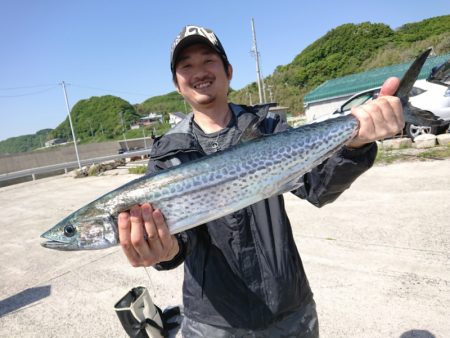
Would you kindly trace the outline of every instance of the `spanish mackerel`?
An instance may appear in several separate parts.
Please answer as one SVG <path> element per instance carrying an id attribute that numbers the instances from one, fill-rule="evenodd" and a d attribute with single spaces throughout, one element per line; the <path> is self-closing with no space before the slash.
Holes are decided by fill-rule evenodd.
<path id="1" fill-rule="evenodd" d="M 358 131 L 359 123 L 353 115 L 345 115 L 278 133 L 261 137 L 238 145 L 218 153 L 156 173 L 138 178 L 106 194 L 69 215 L 41 236 L 49 240 L 41 244 L 47 248 L 65 250 L 101 249 L 119 244 L 117 223 L 118 213 L 128 210 L 134 205 L 148 202 L 161 210 L 171 233 L 177 233 L 221 217 L 264 199 L 298 188 L 302 183 L 300 177 L 341 149 L 347 143 L 353 139 Z M 429 52 L 427 51 L 413 63 L 410 69 L 414 70 L 413 75 L 409 70 L 405 76 L 401 90 L 406 86 L 412 87 Z"/>

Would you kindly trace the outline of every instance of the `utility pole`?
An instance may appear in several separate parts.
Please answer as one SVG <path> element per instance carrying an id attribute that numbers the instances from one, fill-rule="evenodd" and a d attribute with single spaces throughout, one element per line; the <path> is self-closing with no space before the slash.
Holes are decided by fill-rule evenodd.
<path id="1" fill-rule="evenodd" d="M 77 141 L 73 125 L 71 117 L 69 104 L 68 101 L 66 89 L 64 80 L 61 84 L 62 85 L 64 94 L 67 111 L 69 119 L 69 123 L 71 128 L 72 136 L 74 144 L 75 150 L 76 155 L 78 164 L 80 171 L 82 170 L 81 164 L 78 151 L 77 145 Z"/>
<path id="2" fill-rule="evenodd" d="M 147 149 L 147 145 L 145 132 L 145 128 L 143 125 L 143 129 L 142 132 L 143 130 L 143 135 L 144 145 L 145 149 Z"/>
<path id="3" fill-rule="evenodd" d="M 94 135 L 92 127 L 92 122 L 90 118 L 88 121 L 90 129 L 91 135 L 91 137 L 94 137 Z"/>
<path id="4" fill-rule="evenodd" d="M 268 85 L 269 94 L 270 100 L 270 102 L 274 102 L 272 89 L 273 87 L 272 85 Z"/>
<path id="5" fill-rule="evenodd" d="M 256 34 L 254 24 L 254 20 L 252 17 L 251 24 L 252 25 L 253 43 L 252 52 L 256 60 L 256 64 L 257 82 L 258 86 L 259 96 L 260 103 L 265 103 L 266 101 L 264 83 L 261 73 L 259 61 L 259 53 L 257 47 Z"/>
<path id="6" fill-rule="evenodd" d="M 122 124 L 123 134 L 124 139 L 127 151 L 129 151 L 129 149 L 125 133 L 125 128 L 123 116 L 123 111 L 120 111 L 120 116 Z"/>

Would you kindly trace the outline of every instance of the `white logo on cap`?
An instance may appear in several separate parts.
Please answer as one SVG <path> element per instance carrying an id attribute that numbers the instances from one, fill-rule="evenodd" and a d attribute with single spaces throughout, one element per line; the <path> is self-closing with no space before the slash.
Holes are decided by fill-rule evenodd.
<path id="1" fill-rule="evenodd" d="M 184 37 L 192 35 L 199 35 L 203 36 L 213 43 L 214 45 L 218 45 L 218 41 L 215 35 L 212 31 L 208 31 L 205 29 L 201 27 L 195 26 L 186 26 L 186 30 L 184 36 Z"/>

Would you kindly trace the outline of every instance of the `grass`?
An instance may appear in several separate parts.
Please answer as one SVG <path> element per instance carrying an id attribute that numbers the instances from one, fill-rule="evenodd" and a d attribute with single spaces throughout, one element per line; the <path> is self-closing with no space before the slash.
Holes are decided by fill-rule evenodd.
<path id="1" fill-rule="evenodd" d="M 376 158 L 375 163 L 379 164 L 383 164 L 387 165 L 395 162 L 399 162 L 417 160 L 421 161 L 430 160 L 435 160 L 450 159 L 450 145 L 446 146 L 442 146 L 436 147 L 429 149 L 417 149 L 413 148 L 395 149 L 384 149 L 380 147 Z"/>
<path id="2" fill-rule="evenodd" d="M 422 152 L 417 155 L 417 157 L 423 160 L 430 159 L 443 159 L 450 158 L 450 145 L 448 145 L 444 147 L 439 147 L 430 149 L 426 151 Z"/>
<path id="3" fill-rule="evenodd" d="M 142 166 L 138 166 L 130 168 L 128 170 L 130 174 L 145 174 L 147 171 L 147 165 L 140 165 Z"/>

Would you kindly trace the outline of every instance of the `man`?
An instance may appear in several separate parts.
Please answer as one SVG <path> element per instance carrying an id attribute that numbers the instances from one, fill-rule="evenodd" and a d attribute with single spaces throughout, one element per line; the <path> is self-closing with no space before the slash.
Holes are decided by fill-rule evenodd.
<path id="1" fill-rule="evenodd" d="M 119 235 L 123 250 L 133 266 L 154 266 L 158 269 L 171 269 L 184 262 L 185 277 L 183 287 L 184 319 L 181 333 L 186 337 L 318 337 L 318 323 L 314 300 L 293 237 L 282 196 L 275 196 L 231 214 L 174 236 L 170 235 L 161 210 L 154 210 L 149 204 L 133 207 L 129 213 L 121 213 L 119 217 Z M 149 173 L 202 157 L 235 145 L 252 120 L 267 113 L 268 106 L 248 107 L 229 103 L 227 96 L 233 70 L 221 43 L 211 30 L 195 26 L 186 26 L 173 43 L 171 57 L 173 80 L 177 90 L 192 107 L 193 113 L 155 143 L 150 156 Z M 376 154 L 375 140 L 395 135 L 404 125 L 400 100 L 392 96 L 399 84 L 398 79 L 391 78 L 385 83 L 381 91 L 382 97 L 351 111 L 360 121 L 360 132 L 346 147 L 302 178 L 303 186 L 292 192 L 319 207 L 336 199 L 355 179 L 372 165 Z M 289 127 L 276 116 L 268 116 L 262 125 L 264 133 L 275 133 Z"/>

